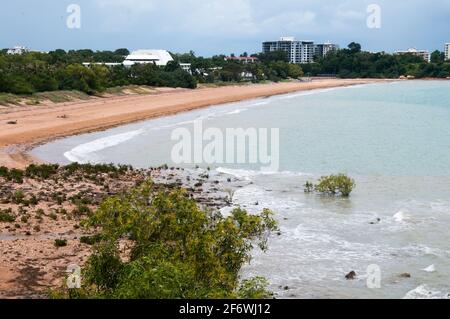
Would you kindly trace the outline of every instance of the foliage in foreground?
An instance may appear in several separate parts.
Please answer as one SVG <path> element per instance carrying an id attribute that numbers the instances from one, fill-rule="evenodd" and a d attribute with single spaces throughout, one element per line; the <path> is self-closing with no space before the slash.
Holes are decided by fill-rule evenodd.
<path id="1" fill-rule="evenodd" d="M 250 260 L 250 253 L 256 243 L 263 250 L 267 250 L 267 239 L 269 234 L 277 228 L 270 211 L 265 210 L 258 216 L 248 214 L 244 210 L 236 209 L 228 219 L 210 214 L 200 209 L 184 190 L 166 191 L 157 189 L 150 181 L 128 194 L 107 199 L 87 222 L 85 226 L 98 228 L 101 241 L 94 246 L 94 251 L 83 270 L 83 289 L 69 290 L 64 297 L 77 298 L 127 298 L 131 299 L 202 298 L 265 298 L 271 296 L 266 289 L 267 283 L 263 278 L 256 278 L 241 282 L 239 275 L 242 266 Z"/>
<path id="2" fill-rule="evenodd" d="M 356 185 L 353 179 L 344 174 L 335 175 L 325 176 L 321 177 L 316 185 L 308 181 L 305 185 L 305 192 L 308 193 L 315 191 L 319 193 L 333 195 L 340 195 L 344 197 L 349 197 Z"/>

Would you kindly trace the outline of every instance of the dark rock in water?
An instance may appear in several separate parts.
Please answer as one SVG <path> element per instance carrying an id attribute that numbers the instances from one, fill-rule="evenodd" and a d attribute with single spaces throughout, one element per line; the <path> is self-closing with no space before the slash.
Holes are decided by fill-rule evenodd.
<path id="1" fill-rule="evenodd" d="M 404 273 L 399 276 L 402 278 L 411 278 L 411 274 L 409 273 Z"/>
<path id="2" fill-rule="evenodd" d="M 283 289 L 286 291 L 290 289 L 289 286 L 285 286 Z"/>
<path id="3" fill-rule="evenodd" d="M 355 279 L 357 275 L 355 271 L 352 271 L 344 277 L 348 280 L 353 280 Z"/>
<path id="4" fill-rule="evenodd" d="M 259 206 L 259 202 L 255 202 L 254 204 L 255 206 Z"/>

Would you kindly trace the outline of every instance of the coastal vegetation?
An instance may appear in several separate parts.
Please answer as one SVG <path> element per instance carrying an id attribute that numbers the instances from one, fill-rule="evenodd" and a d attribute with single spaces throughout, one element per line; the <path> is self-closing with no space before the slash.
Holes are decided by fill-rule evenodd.
<path id="1" fill-rule="evenodd" d="M 38 104 L 44 97 L 36 93 L 59 91 L 64 91 L 70 96 L 72 91 L 92 95 L 129 85 L 140 86 L 196 88 L 198 83 L 222 83 L 247 81 L 258 82 L 267 80 L 278 81 L 289 78 L 297 78 L 303 75 L 301 66 L 288 64 L 286 59 L 277 55 L 261 56 L 263 63 L 246 65 L 231 61 L 225 61 L 224 56 L 216 56 L 212 58 L 197 57 L 192 53 L 180 55 L 174 54 L 175 61 L 169 63 L 164 67 L 160 67 L 150 64 L 138 64 L 128 67 L 121 65 L 107 66 L 100 63 L 121 63 L 129 52 L 125 49 L 120 49 L 113 52 L 85 50 L 71 51 L 57 50 L 47 53 L 31 52 L 20 55 L 7 55 L 4 51 L 0 51 L 0 94 L 0 104 L 16 104 L 19 100 L 13 95 L 32 95 L 36 97 L 34 102 Z M 191 73 L 187 72 L 180 67 L 180 63 L 192 63 Z M 48 94 L 49 99 L 65 99 L 64 96 Z M 81 63 L 94 63 L 88 67 Z M 28 101 L 30 105 L 34 101 Z"/>
<path id="2" fill-rule="evenodd" d="M 339 175 L 322 176 L 316 184 L 308 181 L 305 185 L 305 192 L 310 193 L 315 192 L 335 196 L 349 197 L 356 185 L 353 179 L 344 174 L 337 174 Z"/>
<path id="3" fill-rule="evenodd" d="M 75 163 L 66 166 L 47 164 L 30 166 L 21 171 L 0 167 L 0 232 L 3 236 L 0 242 L 4 262 L 24 276 L 30 270 L 22 265 L 40 270 L 38 275 L 26 281 L 26 291 L 18 281 L 8 292 L 9 297 L 39 296 L 48 297 L 48 290 L 52 288 L 54 298 L 270 298 L 266 280 L 258 277 L 244 280 L 240 277 L 242 266 L 249 262 L 253 248 L 267 249 L 268 235 L 278 227 L 270 210 L 264 210 L 258 215 L 251 215 L 237 207 L 230 216 L 224 217 L 217 212 L 219 208 L 227 205 L 228 194 L 216 185 L 231 183 L 228 177 L 213 177 L 208 169 L 200 170 L 196 176 L 181 169 L 166 166 L 139 170 L 129 166 L 79 164 Z M 82 267 L 82 289 L 68 290 L 59 287 L 65 287 L 65 266 L 75 264 Z M 29 260 L 24 251 L 33 251 L 33 259 Z M 21 176 L 17 180 L 10 176 Z M 201 182 L 202 186 L 194 187 Z"/>
<path id="4" fill-rule="evenodd" d="M 228 83 L 226 82 L 238 83 L 244 81 L 250 81 L 256 83 L 264 81 L 271 81 L 276 82 L 291 78 L 292 79 L 297 79 L 303 76 L 303 71 L 301 66 L 297 64 L 290 64 L 287 55 L 283 52 L 277 52 L 263 53 L 252 56 L 258 58 L 259 63 L 241 63 L 234 61 L 226 60 L 226 55 L 218 55 L 208 58 L 197 56 L 192 52 L 185 54 L 174 54 L 175 61 L 181 63 L 190 63 L 192 73 L 199 83 Z M 248 57 L 248 54 L 244 52 L 241 57 Z"/>
<path id="5" fill-rule="evenodd" d="M 75 90 L 91 95 L 113 87 L 129 85 L 139 85 L 192 88 L 196 88 L 196 81 L 189 73 L 185 72 L 177 65 L 169 65 L 165 68 L 160 68 L 154 65 L 135 65 L 129 68 L 119 65 L 109 67 L 99 64 L 94 64 L 89 67 L 83 66 L 82 62 L 123 62 L 124 56 L 120 55 L 127 52 L 118 50 L 114 53 L 106 51 L 94 52 L 90 50 L 70 51 L 57 50 L 47 53 L 32 52 L 21 55 L 9 55 L 0 52 L 0 92 L 7 93 L 28 95 L 39 92 L 57 91 L 61 90 L 70 91 Z"/>
<path id="6" fill-rule="evenodd" d="M 69 298 L 149 298 L 153 299 L 180 298 L 264 298 L 271 296 L 265 288 L 266 282 L 261 278 L 239 281 L 239 273 L 243 265 L 250 260 L 250 252 L 255 244 L 264 250 L 268 247 L 266 233 L 277 229 L 276 223 L 273 219 L 271 211 L 265 210 L 259 215 L 250 215 L 240 209 L 235 209 L 231 217 L 225 218 L 204 211 L 182 189 L 164 190 L 157 187 L 151 182 L 147 182 L 126 194 L 106 199 L 95 213 L 86 221 L 85 225 L 100 230 L 95 241 L 94 252 L 87 262 L 83 272 L 84 283 L 81 289 L 67 291 Z"/>
<path id="7" fill-rule="evenodd" d="M 301 65 L 305 73 L 312 76 L 321 75 L 331 75 L 343 78 L 398 78 L 401 76 L 411 76 L 417 78 L 424 78 L 428 77 L 437 78 L 445 78 L 450 77 L 450 61 L 445 61 L 445 57 L 443 52 L 437 51 L 433 52 L 430 64 L 422 58 L 413 54 L 391 54 L 384 52 L 379 52 L 375 53 L 363 51 L 360 44 L 352 42 L 347 48 L 328 53 L 325 57 L 321 58 L 317 57 L 314 63 Z"/>
<path id="8" fill-rule="evenodd" d="M 243 63 L 233 60 L 227 60 L 225 55 L 218 55 L 208 58 L 198 56 L 193 52 L 182 54 L 172 54 L 175 60 L 162 67 L 149 64 L 126 67 L 122 65 L 106 66 L 101 63 L 121 63 L 129 52 L 126 48 L 113 51 L 72 50 L 67 52 L 59 49 L 48 53 L 29 52 L 22 55 L 7 55 L 4 50 L 0 52 L 0 104 L 17 104 L 19 100 L 16 95 L 33 95 L 34 99 L 26 101 L 28 105 L 38 104 L 45 98 L 57 100 L 70 100 L 70 95 L 77 94 L 82 98 L 103 92 L 116 91 L 125 86 L 177 87 L 188 88 L 196 88 L 198 83 L 219 85 L 228 83 L 280 81 L 308 76 L 328 75 L 343 78 L 399 78 L 400 76 L 444 78 L 450 77 L 450 62 L 446 61 L 442 52 L 438 51 L 433 52 L 430 64 L 420 57 L 410 54 L 390 54 L 383 52 L 374 53 L 363 51 L 360 44 L 352 42 L 347 48 L 330 52 L 324 57 L 316 57 L 314 63 L 304 64 L 290 64 L 286 52 L 278 51 L 251 55 L 259 60 L 255 63 Z M 180 63 L 191 63 L 190 73 L 181 68 Z M 95 63 L 87 67 L 81 64 L 86 62 Z M 60 91 L 67 93 L 56 95 L 50 93 Z M 240 57 L 248 57 L 245 51 Z"/>

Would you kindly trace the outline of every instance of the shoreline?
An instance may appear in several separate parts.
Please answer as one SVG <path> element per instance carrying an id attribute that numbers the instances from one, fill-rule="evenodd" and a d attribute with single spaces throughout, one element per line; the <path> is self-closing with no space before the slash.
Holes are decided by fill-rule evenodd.
<path id="1" fill-rule="evenodd" d="M 104 130 L 110 128 L 154 118 L 168 116 L 217 105 L 298 92 L 320 89 L 345 87 L 368 84 L 391 82 L 396 80 L 376 79 L 315 79 L 310 82 L 291 82 L 249 85 L 245 86 L 230 86 L 214 88 L 204 88 L 192 90 L 176 90 L 147 95 L 110 97 L 88 101 L 72 102 L 61 105 L 10 108 L 5 112 L 0 112 L 0 166 L 5 166 L 11 168 L 23 168 L 30 164 L 43 161 L 30 155 L 28 151 L 38 145 L 60 138 Z M 10 121 L 17 121 L 17 124 L 6 124 Z"/>

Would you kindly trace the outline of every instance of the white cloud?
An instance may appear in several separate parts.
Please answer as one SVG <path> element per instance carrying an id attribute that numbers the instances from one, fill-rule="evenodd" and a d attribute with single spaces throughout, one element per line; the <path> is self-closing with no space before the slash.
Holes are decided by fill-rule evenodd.
<path id="1" fill-rule="evenodd" d="M 315 26 L 316 18 L 316 14 L 311 11 L 305 11 L 303 12 L 285 12 L 268 18 L 262 21 L 261 27 L 264 32 L 272 33 L 274 30 L 278 30 L 286 32 L 291 33 L 297 34 L 301 32 L 304 33 L 306 27 L 311 28 L 311 29 Z"/>
<path id="2" fill-rule="evenodd" d="M 95 0 L 96 4 L 102 9 L 124 10 L 138 14 L 147 12 L 153 10 L 157 6 L 157 1 L 151 0 Z M 116 11 L 119 12 L 121 11 Z"/>
<path id="3" fill-rule="evenodd" d="M 229 43 L 224 46 L 230 47 L 250 43 L 258 43 L 262 40 L 288 35 L 320 41 L 329 40 L 343 44 L 353 39 L 363 42 L 368 39 L 363 45 L 369 49 L 388 49 L 391 43 L 411 42 L 418 47 L 432 41 L 429 37 L 431 26 L 438 20 L 440 26 L 439 33 L 444 34 L 449 24 L 448 19 L 450 0 L 435 0 L 432 6 L 422 0 L 397 1 L 385 0 L 275 0 L 116 0 L 94 0 L 95 6 L 99 11 L 96 22 L 101 33 L 115 36 L 120 35 L 135 37 L 136 41 L 141 38 L 150 41 L 173 43 L 183 42 L 185 46 L 194 44 L 198 47 L 212 46 L 211 41 L 217 41 L 215 47 L 220 47 L 220 41 Z M 383 28 L 376 31 L 368 29 L 366 23 L 368 5 L 375 2 L 382 7 Z M 421 22 L 412 25 L 410 21 Z M 197 41 L 204 38 L 204 44 Z M 258 48 L 260 44 L 252 44 Z M 389 44 L 381 46 L 384 42 Z"/>
<path id="4" fill-rule="evenodd" d="M 225 1 L 221 0 L 186 0 L 178 7 L 177 22 L 175 28 L 188 31 L 193 34 L 208 35 L 233 35 L 238 34 L 247 35 L 257 33 L 259 29 L 254 20 L 252 14 L 252 8 L 248 0 L 229 0 Z M 172 8 L 175 11 L 174 5 Z"/>
<path id="5" fill-rule="evenodd" d="M 130 28 L 143 21 L 150 25 L 156 26 L 158 31 L 172 32 L 189 32 L 190 35 L 215 35 L 231 33 L 254 34 L 259 30 L 253 20 L 252 13 L 252 8 L 248 0 L 168 0 L 164 1 L 148 0 L 96 0 L 96 3 L 99 8 L 106 11 L 109 22 L 107 26 L 111 28 L 111 24 L 121 25 L 121 27 Z"/>

